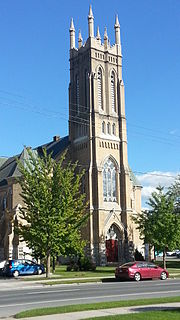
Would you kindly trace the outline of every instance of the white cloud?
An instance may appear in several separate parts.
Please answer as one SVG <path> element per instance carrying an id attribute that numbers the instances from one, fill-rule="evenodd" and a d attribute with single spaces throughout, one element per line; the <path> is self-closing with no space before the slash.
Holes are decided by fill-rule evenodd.
<path id="1" fill-rule="evenodd" d="M 179 173 L 180 172 L 168 172 L 156 171 L 152 171 L 154 172 L 149 172 L 145 174 L 139 175 L 137 175 L 137 178 L 141 184 L 143 188 L 142 191 L 142 207 L 143 209 L 146 205 L 146 203 L 151 195 L 154 190 L 155 192 L 156 187 L 159 185 L 163 186 L 166 188 L 170 186 L 172 184 Z"/>

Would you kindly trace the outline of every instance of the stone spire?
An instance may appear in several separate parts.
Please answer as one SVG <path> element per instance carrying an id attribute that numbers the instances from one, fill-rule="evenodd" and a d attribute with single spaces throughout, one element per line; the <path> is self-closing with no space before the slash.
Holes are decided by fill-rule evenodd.
<path id="1" fill-rule="evenodd" d="M 78 48 L 81 48 L 82 47 L 83 39 L 81 34 L 81 30 L 79 30 L 78 41 Z"/>
<path id="2" fill-rule="evenodd" d="M 115 31 L 115 44 L 120 45 L 121 45 L 120 36 L 120 26 L 118 18 L 118 15 L 116 15 L 115 23 L 114 27 Z"/>
<path id="3" fill-rule="evenodd" d="M 70 33 L 70 49 L 76 48 L 75 47 L 75 30 L 73 20 L 73 19 L 72 17 L 69 31 Z"/>
<path id="4" fill-rule="evenodd" d="M 99 29 L 99 25 L 97 28 L 96 39 L 97 39 L 100 44 L 101 42 L 101 38 Z"/>
<path id="5" fill-rule="evenodd" d="M 88 25 L 89 37 L 94 37 L 94 17 L 92 11 L 92 7 L 90 4 L 89 10 L 88 21 Z"/>
<path id="6" fill-rule="evenodd" d="M 105 27 L 104 36 L 104 46 L 106 50 L 108 46 L 108 38 L 107 31 L 107 27 Z"/>

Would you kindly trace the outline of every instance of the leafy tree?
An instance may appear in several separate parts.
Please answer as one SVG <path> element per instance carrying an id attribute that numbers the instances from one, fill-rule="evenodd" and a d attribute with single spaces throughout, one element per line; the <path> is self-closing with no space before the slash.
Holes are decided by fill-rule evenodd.
<path id="1" fill-rule="evenodd" d="M 163 187 L 157 187 L 155 193 L 154 191 L 149 199 L 148 204 L 151 208 L 151 209 L 135 217 L 135 221 L 140 232 L 141 237 L 144 241 L 144 243 L 149 243 L 151 248 L 154 246 L 158 251 L 163 251 L 163 263 L 166 268 L 166 251 L 174 249 L 180 245 L 180 217 L 174 213 L 174 207 L 173 198 L 169 197 L 168 193 L 164 193 Z"/>
<path id="2" fill-rule="evenodd" d="M 80 227 L 87 221 L 87 214 L 85 214 L 87 206 L 85 202 L 85 194 L 80 193 L 81 179 L 84 173 L 75 173 L 77 168 L 77 164 L 68 163 L 65 168 L 63 165 L 65 158 L 65 153 L 58 163 L 53 160 L 51 156 L 44 151 L 43 157 L 39 157 L 36 153 L 28 150 L 28 159 L 23 163 L 18 161 L 19 169 L 22 175 L 19 180 L 22 190 L 21 195 L 24 204 L 21 209 L 20 220 L 18 228 L 18 233 L 27 243 L 36 257 L 46 257 L 46 277 L 50 275 L 50 256 L 84 253 L 83 252 L 85 241 L 81 240 L 81 236 Z"/>
<path id="3" fill-rule="evenodd" d="M 174 200 L 174 205 L 175 213 L 180 215 L 180 175 L 179 174 L 175 180 L 175 181 L 169 188 L 169 194 Z"/>

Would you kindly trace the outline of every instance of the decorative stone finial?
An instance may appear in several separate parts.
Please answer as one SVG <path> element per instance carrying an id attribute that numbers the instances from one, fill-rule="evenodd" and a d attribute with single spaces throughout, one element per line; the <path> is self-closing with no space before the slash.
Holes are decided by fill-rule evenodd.
<path id="1" fill-rule="evenodd" d="M 89 37 L 94 37 L 94 17 L 92 12 L 92 8 L 91 4 L 89 8 L 88 23 Z"/>
<path id="2" fill-rule="evenodd" d="M 81 33 L 81 30 L 79 30 L 78 42 L 79 48 L 82 46 L 83 40 Z"/>
<path id="3" fill-rule="evenodd" d="M 99 25 L 97 28 L 96 38 L 97 40 L 101 40 L 100 32 L 99 29 Z"/>
<path id="4" fill-rule="evenodd" d="M 75 47 L 75 30 L 73 21 L 73 17 L 71 20 L 69 32 L 70 32 L 70 49 L 76 48 Z"/>

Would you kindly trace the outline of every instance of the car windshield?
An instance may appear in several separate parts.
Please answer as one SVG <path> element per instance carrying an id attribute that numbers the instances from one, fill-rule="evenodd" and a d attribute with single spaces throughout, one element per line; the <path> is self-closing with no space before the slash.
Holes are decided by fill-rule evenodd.
<path id="1" fill-rule="evenodd" d="M 127 268 L 132 266 L 136 263 L 132 262 L 128 262 L 130 263 L 126 263 L 120 266 L 122 268 L 126 268 L 127 266 Z"/>

